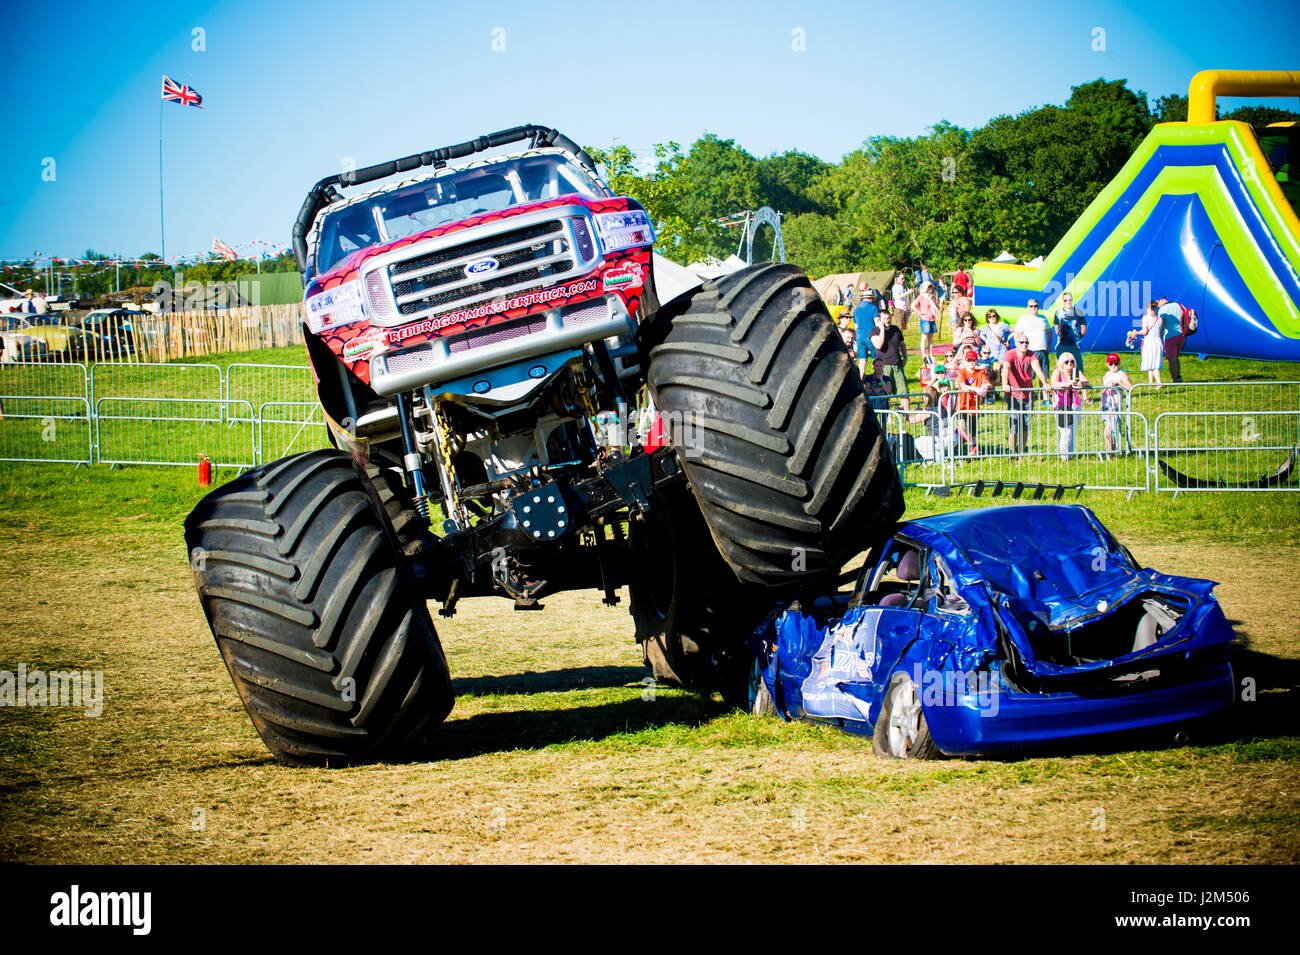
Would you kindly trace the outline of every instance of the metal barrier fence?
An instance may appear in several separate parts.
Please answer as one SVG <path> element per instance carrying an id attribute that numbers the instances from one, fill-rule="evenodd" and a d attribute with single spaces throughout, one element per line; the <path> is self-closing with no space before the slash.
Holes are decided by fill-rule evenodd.
<path id="1" fill-rule="evenodd" d="M 324 418 L 316 401 L 310 368 L 292 366 L 218 365 L 170 363 L 99 363 L 88 368 L 83 364 L 0 362 L 0 461 L 26 461 L 193 466 L 205 456 L 217 467 L 246 468 L 287 454 L 327 446 Z"/>
<path id="2" fill-rule="evenodd" d="M 1232 490 L 1300 490 L 1300 475 L 1292 474 L 1300 458 L 1300 382 L 1225 382 L 1134 386 L 1119 410 L 1105 411 L 1095 399 L 1102 389 L 1090 388 L 1083 408 L 1071 413 L 1066 433 L 1050 403 L 1050 392 L 1033 391 L 1028 409 L 1013 412 L 1000 393 L 970 412 L 959 412 L 953 397 L 935 411 L 925 393 L 874 397 L 872 401 L 906 485 L 929 488 L 969 484 L 1038 484 L 1135 491 Z M 1023 429 L 1024 443 L 1011 440 Z"/>
<path id="3" fill-rule="evenodd" d="M 18 362 L 0 363 L 0 460 L 90 464 L 93 460 L 93 428 L 86 365 Z"/>
<path id="4" fill-rule="evenodd" d="M 315 382 L 308 366 L 233 364 L 227 367 L 224 392 L 230 414 L 236 414 L 241 407 L 248 407 L 248 420 L 256 421 L 258 430 L 256 446 L 257 464 L 286 455 L 326 445 L 324 418 L 316 398 Z"/>
<path id="5" fill-rule="evenodd" d="M 291 454 L 328 446 L 327 433 L 323 412 L 318 402 L 282 401 L 263 402 L 257 409 L 258 432 L 257 451 L 259 464 Z"/>
<path id="6" fill-rule="evenodd" d="M 1300 382 L 1231 382 L 1133 386 L 1123 410 L 1102 411 L 1094 401 L 1062 420 L 1037 391 L 1028 410 L 1011 410 L 1000 395 L 967 411 L 945 405 L 931 410 L 924 394 L 871 398 L 906 485 L 933 488 L 967 484 L 1035 484 L 1134 491 L 1235 490 L 1300 490 L 1293 471 L 1300 455 Z M 326 430 L 310 369 L 304 366 L 139 363 L 57 364 L 41 362 L 0 362 L 0 460 L 192 466 L 204 455 L 216 466 L 245 468 L 292 453 L 328 446 Z"/>
<path id="7" fill-rule="evenodd" d="M 1291 479 L 1300 445 L 1300 413 L 1287 410 L 1212 411 L 1169 411 L 1160 413 L 1154 421 L 1153 448 L 1159 466 L 1153 474 L 1155 490 L 1172 492 L 1219 490 L 1227 488 L 1257 490 L 1297 490 Z"/>
<path id="8" fill-rule="evenodd" d="M 1146 418 L 1139 413 L 1080 410 L 1065 414 L 1040 407 L 1021 411 L 992 407 L 968 411 L 883 411 L 885 432 L 906 485 L 934 488 L 962 484 L 1011 485 L 1020 484 L 1078 486 L 1099 490 L 1141 491 L 1150 489 L 1150 451 Z"/>

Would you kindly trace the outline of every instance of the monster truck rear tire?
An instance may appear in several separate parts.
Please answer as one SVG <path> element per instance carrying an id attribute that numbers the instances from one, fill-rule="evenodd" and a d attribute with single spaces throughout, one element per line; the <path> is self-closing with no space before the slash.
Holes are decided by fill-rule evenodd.
<path id="1" fill-rule="evenodd" d="M 185 521 L 185 536 L 203 609 L 239 695 L 264 742 L 278 759 L 293 764 L 338 764 L 396 757 L 426 727 L 442 720 L 452 708 L 453 696 L 445 658 L 423 599 L 402 566 L 385 519 L 361 471 L 345 453 L 323 449 L 256 467 L 207 495 Z"/>
<path id="2" fill-rule="evenodd" d="M 648 384 L 683 461 L 690 482 L 719 551 L 740 581 L 775 588 L 838 571 L 845 559 L 867 547 L 903 513 L 902 494 L 897 473 L 855 366 L 825 307 L 802 272 L 790 265 L 763 265 L 743 269 L 703 285 L 684 309 L 676 308 L 650 353 Z"/>
<path id="3" fill-rule="evenodd" d="M 720 557 L 694 499 L 683 488 L 665 493 L 643 519 L 631 521 L 629 532 L 632 560 L 629 584 L 630 610 L 645 659 L 657 682 L 702 690 L 720 689 L 729 698 L 744 685 L 746 660 L 744 643 L 767 608 L 763 602 L 748 595 Z"/>

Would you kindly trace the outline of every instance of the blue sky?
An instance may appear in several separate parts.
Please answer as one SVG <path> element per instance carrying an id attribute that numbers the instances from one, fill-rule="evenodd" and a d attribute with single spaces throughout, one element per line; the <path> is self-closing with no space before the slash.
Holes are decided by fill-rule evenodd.
<path id="1" fill-rule="evenodd" d="M 872 135 L 913 135 L 942 118 L 966 127 L 1069 97 L 1070 87 L 1099 77 L 1122 78 L 1150 95 L 1185 91 L 1192 73 L 1205 68 L 1296 69 L 1296 3 L 1138 2 L 869 3 L 756 0 L 742 4 L 644 3 L 339 2 L 223 2 L 177 5 L 51 3 L 8 7 L 1 87 L 11 114 L 0 156 L 0 257 L 80 256 L 87 248 L 130 255 L 159 250 L 158 153 L 160 78 L 163 72 L 201 92 L 205 109 L 163 106 L 167 255 L 207 251 L 214 234 L 237 247 L 258 238 L 286 244 L 293 219 L 309 186 L 350 159 L 362 166 L 526 122 L 554 125 L 587 146 L 622 142 L 639 149 L 672 139 L 686 146 L 706 130 L 734 140 L 758 156 L 796 147 L 834 161 Z M 1093 50 L 1097 29 L 1104 30 L 1105 50 Z M 193 50 L 195 28 L 202 29 L 204 50 Z"/>

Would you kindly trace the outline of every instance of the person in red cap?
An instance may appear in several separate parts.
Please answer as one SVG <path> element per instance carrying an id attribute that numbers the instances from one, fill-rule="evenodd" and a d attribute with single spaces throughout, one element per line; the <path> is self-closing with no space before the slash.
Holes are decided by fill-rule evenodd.
<path id="1" fill-rule="evenodd" d="M 1128 395 L 1133 385 L 1129 377 L 1120 367 L 1120 359 L 1117 353 L 1111 353 L 1106 356 L 1107 370 L 1102 379 L 1102 389 L 1100 399 L 1100 407 L 1103 414 L 1103 441 L 1105 450 L 1109 453 L 1114 453 L 1121 438 L 1124 442 L 1126 454 L 1131 448 L 1122 414 L 1128 403 Z"/>
<path id="2" fill-rule="evenodd" d="M 967 348 L 961 356 L 961 363 L 954 380 L 958 391 L 956 428 L 959 436 L 966 441 L 971 455 L 978 455 L 977 432 L 978 428 L 977 413 L 990 388 L 990 382 L 984 370 L 978 366 L 978 353 L 972 348 Z"/>

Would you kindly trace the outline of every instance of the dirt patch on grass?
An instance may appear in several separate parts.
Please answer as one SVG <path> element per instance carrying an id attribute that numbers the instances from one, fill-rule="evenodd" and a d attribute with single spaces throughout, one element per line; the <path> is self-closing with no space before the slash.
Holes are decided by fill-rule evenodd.
<path id="1" fill-rule="evenodd" d="M 829 729 L 754 718 L 693 694 L 647 686 L 625 605 L 603 608 L 595 592 L 551 597 L 544 613 L 512 613 L 504 600 L 465 600 L 456 619 L 438 622 L 460 699 L 414 763 L 333 770 L 293 769 L 273 764 L 243 712 L 199 611 L 180 544 L 141 547 L 126 524 L 102 536 L 94 554 L 65 539 L 0 529 L 0 664 L 104 670 L 104 714 L 97 719 L 56 708 L 0 709 L 0 859 L 33 862 L 682 861 L 1279 862 L 1300 860 L 1300 733 L 1295 724 L 1300 597 L 1290 585 L 1300 549 L 1137 545 L 1136 556 L 1158 568 L 1221 579 L 1218 594 L 1260 678 L 1260 699 L 1195 745 L 1175 747 L 1162 737 L 1098 751 L 1010 760 L 960 760 L 911 765 L 876 759 L 865 742 Z"/>

